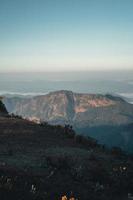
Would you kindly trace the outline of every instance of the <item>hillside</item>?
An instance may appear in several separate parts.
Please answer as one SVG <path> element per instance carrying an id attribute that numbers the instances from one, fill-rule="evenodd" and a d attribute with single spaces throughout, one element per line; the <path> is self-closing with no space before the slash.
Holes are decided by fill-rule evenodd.
<path id="1" fill-rule="evenodd" d="M 0 116 L 7 115 L 8 113 L 5 106 L 2 101 L 2 99 L 4 98 L 0 97 Z"/>
<path id="2" fill-rule="evenodd" d="M 81 136 L 77 136 L 71 127 L 72 126 L 53 126 L 46 123 L 38 125 L 20 118 L 6 115 L 8 116 L 0 116 L 0 193 L 0 199 L 12 200 L 38 200 L 61 199 L 65 194 L 68 198 L 73 197 L 76 199 L 87 200 L 89 199 L 94 200 L 114 200 L 112 199 L 121 200 L 126 200 L 128 196 L 128 193 L 132 193 L 133 189 L 132 185 L 133 175 L 133 164 L 132 157 L 127 156 L 118 149 L 107 150 L 104 146 L 98 145 L 94 139 L 90 138 L 85 138 Z"/>
<path id="3" fill-rule="evenodd" d="M 132 152 L 133 150 L 133 129 L 131 128 L 133 121 L 133 105 L 128 103 L 119 97 L 115 97 L 111 95 L 91 94 L 82 94 L 74 93 L 70 91 L 62 91 L 52 92 L 46 95 L 26 99 L 20 98 L 5 98 L 3 102 L 5 103 L 7 110 L 11 113 L 13 113 L 35 121 L 44 121 L 48 122 L 52 124 L 71 124 L 77 132 L 85 135 L 89 135 L 96 138 L 101 143 L 105 144 L 109 146 L 121 146 L 124 150 Z"/>

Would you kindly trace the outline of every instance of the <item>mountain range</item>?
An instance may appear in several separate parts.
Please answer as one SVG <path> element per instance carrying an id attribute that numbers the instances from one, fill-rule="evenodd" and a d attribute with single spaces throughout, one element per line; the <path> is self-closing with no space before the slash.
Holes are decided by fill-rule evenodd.
<path id="1" fill-rule="evenodd" d="M 51 93 L 45 95 L 28 98 L 24 98 L 14 97 L 9 98 L 5 97 L 3 101 L 9 113 L 14 113 L 15 115 L 19 115 L 30 120 L 38 122 L 40 121 L 47 122 L 51 124 L 68 124 L 72 125 L 75 130 L 80 134 L 91 136 L 97 139 L 101 143 L 106 145 L 110 147 L 114 146 L 118 146 L 124 149 L 124 150 L 132 152 L 133 150 L 133 105 L 127 102 L 121 98 L 117 96 L 113 96 L 109 94 L 105 95 L 99 94 L 90 94 L 74 93 L 71 91 L 62 90 L 62 91 L 51 92 Z"/>

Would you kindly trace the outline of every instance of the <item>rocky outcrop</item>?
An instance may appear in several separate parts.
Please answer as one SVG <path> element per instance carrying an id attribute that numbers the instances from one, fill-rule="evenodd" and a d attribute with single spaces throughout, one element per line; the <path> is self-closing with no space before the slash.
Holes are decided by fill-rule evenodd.
<path id="1" fill-rule="evenodd" d="M 5 106 L 2 101 L 2 97 L 0 97 L 0 116 L 3 116 L 4 114 L 4 116 L 8 114 L 8 113 Z"/>

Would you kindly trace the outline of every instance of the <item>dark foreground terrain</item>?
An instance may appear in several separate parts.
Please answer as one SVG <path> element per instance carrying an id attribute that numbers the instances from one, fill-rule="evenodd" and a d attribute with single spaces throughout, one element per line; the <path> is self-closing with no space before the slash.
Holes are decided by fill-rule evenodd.
<path id="1" fill-rule="evenodd" d="M 76 135 L 71 126 L 53 126 L 46 123 L 38 125 L 14 116 L 9 116 L 6 111 L 3 104 L 0 101 L 0 200 L 7 200 L 60 200 L 65 194 L 69 199 L 71 198 L 85 200 L 114 200 L 112 199 L 121 200 L 130 198 L 133 191 L 133 161 L 132 156 L 127 156 L 118 148 L 112 148 L 112 150 L 108 150 L 103 146 L 98 144 L 94 139 Z"/>

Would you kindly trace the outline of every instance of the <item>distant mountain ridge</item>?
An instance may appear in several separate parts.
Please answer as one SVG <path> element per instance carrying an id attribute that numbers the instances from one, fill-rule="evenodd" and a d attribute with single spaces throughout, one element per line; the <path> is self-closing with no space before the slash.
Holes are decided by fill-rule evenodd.
<path id="1" fill-rule="evenodd" d="M 20 115 L 24 117 L 34 117 L 38 118 L 43 121 L 47 121 L 53 123 L 65 122 L 63 123 L 69 122 L 73 123 L 79 121 L 85 121 L 85 117 L 91 125 L 91 117 L 93 114 L 93 124 L 96 119 L 96 123 L 100 122 L 104 124 L 108 122 L 116 123 L 121 124 L 131 122 L 133 118 L 132 112 L 133 110 L 133 105 L 129 104 L 120 97 L 115 97 L 110 95 L 92 94 L 84 94 L 74 93 L 70 91 L 65 91 L 64 90 L 60 91 L 52 92 L 46 95 L 38 96 L 28 99 L 15 97 L 11 98 L 4 98 L 4 103 L 7 109 L 10 113 L 14 113 Z M 104 115 L 104 111 L 106 113 L 108 109 L 113 117 L 113 115 L 118 116 L 119 120 L 114 120 L 110 118 L 108 120 L 107 113 L 103 122 L 101 114 Z M 100 117 L 98 115 L 100 111 Z M 123 113 L 123 109 L 125 109 Z M 97 117 L 97 119 L 94 118 Z"/>
<path id="2" fill-rule="evenodd" d="M 90 94 L 74 93 L 71 91 L 62 90 L 60 91 L 52 92 L 48 94 L 27 99 L 28 98 L 4 98 L 3 101 L 9 113 L 13 113 L 30 119 L 44 121 L 48 122 L 52 124 L 71 124 L 77 132 L 87 135 L 93 136 L 101 142 L 103 142 L 103 140 L 105 144 L 111 144 L 111 146 L 115 145 L 127 147 L 131 142 L 129 138 L 133 137 L 132 129 L 129 130 L 128 126 L 133 123 L 133 105 L 128 103 L 120 97 L 110 95 L 94 94 Z M 110 136 L 112 135 L 117 135 L 116 140 Z"/>

